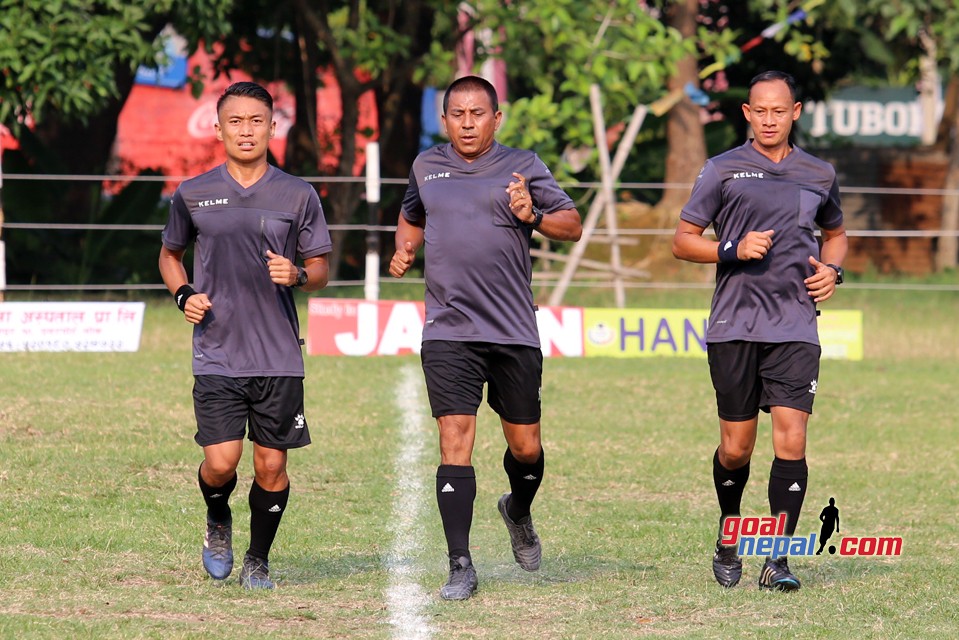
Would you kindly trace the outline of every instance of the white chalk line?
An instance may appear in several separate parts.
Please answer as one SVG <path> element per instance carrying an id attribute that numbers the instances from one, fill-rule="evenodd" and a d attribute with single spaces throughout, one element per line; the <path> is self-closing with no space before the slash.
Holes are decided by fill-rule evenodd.
<path id="1" fill-rule="evenodd" d="M 395 403 L 400 415 L 400 430 L 394 464 L 396 483 L 390 523 L 394 536 L 386 560 L 389 582 L 386 593 L 390 624 L 393 629 L 392 638 L 426 640 L 431 637 L 432 630 L 424 611 L 430 602 L 430 597 L 416 579 L 420 572 L 414 563 L 418 545 L 425 536 L 419 519 L 425 507 L 424 475 L 421 468 L 426 449 L 423 428 L 428 417 L 424 410 L 421 395 L 419 369 L 412 365 L 404 365 L 400 372 L 400 380 L 395 390 Z"/>

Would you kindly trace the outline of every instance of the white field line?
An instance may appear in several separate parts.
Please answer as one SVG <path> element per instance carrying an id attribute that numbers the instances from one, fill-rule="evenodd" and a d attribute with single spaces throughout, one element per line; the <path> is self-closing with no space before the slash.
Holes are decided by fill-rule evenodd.
<path id="1" fill-rule="evenodd" d="M 396 483 L 390 523 L 394 536 L 386 560 L 389 582 L 386 593 L 390 624 L 393 630 L 392 637 L 406 639 L 429 639 L 432 631 L 424 611 L 431 599 L 416 579 L 420 572 L 414 561 L 418 544 L 424 537 L 419 520 L 425 505 L 424 479 L 421 467 L 425 450 L 423 428 L 428 416 L 424 411 L 419 391 L 420 381 L 417 368 L 408 364 L 400 370 L 400 380 L 395 392 L 395 402 L 400 414 L 399 440 L 394 461 Z"/>

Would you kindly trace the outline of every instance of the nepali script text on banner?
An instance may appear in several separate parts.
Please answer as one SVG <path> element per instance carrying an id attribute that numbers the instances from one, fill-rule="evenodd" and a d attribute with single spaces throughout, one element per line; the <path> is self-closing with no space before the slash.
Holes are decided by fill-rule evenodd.
<path id="1" fill-rule="evenodd" d="M 6 302 L 0 304 L 0 352 L 27 351 L 51 351 L 132 352 L 138 350 L 143 322 L 145 302 Z"/>

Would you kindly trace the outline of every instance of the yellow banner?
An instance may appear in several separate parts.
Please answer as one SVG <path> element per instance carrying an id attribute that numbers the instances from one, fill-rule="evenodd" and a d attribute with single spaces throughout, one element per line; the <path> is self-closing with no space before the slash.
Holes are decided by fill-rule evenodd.
<path id="1" fill-rule="evenodd" d="M 708 310 L 646 309 L 609 309 L 587 308 L 583 310 L 584 355 L 588 357 L 636 357 L 669 356 L 706 358 L 706 331 L 708 320 Z M 861 360 L 863 355 L 862 312 L 857 310 L 826 310 L 819 319 L 819 332 L 823 358 Z"/>

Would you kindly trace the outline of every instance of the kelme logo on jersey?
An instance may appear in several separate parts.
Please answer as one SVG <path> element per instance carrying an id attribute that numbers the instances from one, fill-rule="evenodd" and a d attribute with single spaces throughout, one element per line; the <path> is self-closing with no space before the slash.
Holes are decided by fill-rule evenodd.
<path id="1" fill-rule="evenodd" d="M 734 172 L 732 175 L 733 179 L 749 178 L 753 178 L 764 179 L 764 172 L 755 172 L 745 171 L 743 172 Z"/>
<path id="2" fill-rule="evenodd" d="M 435 173 L 429 174 L 424 177 L 424 182 L 440 178 L 450 178 L 450 172 L 439 172 Z"/>
<path id="3" fill-rule="evenodd" d="M 215 199 L 203 200 L 197 202 L 197 206 L 202 208 L 203 207 L 216 206 L 225 205 L 229 205 L 229 198 L 219 198 Z"/>

